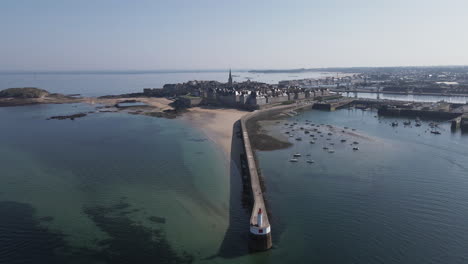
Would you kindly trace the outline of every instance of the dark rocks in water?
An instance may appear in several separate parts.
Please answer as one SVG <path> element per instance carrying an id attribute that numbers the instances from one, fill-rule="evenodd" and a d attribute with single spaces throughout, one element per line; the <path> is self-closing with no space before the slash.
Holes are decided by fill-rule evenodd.
<path id="1" fill-rule="evenodd" d="M 49 95 L 49 92 L 45 90 L 37 88 L 31 87 L 26 87 L 22 88 L 10 88 L 0 91 L 0 98 L 40 98 Z"/>
<path id="2" fill-rule="evenodd" d="M 155 216 L 151 216 L 147 218 L 149 219 L 149 220 L 153 222 L 162 224 L 166 223 L 166 219 L 162 217 Z"/>
<path id="3" fill-rule="evenodd" d="M 103 106 L 97 106 L 96 108 L 97 110 L 104 109 L 113 108 L 113 106 L 107 105 Z"/>
<path id="4" fill-rule="evenodd" d="M 134 99 L 127 99 L 129 100 L 124 100 L 117 103 L 135 103 L 140 102 Z"/>
<path id="5" fill-rule="evenodd" d="M 67 119 L 74 120 L 75 118 L 79 118 L 83 117 L 87 115 L 86 113 L 79 113 L 77 114 L 70 115 L 58 116 L 53 116 L 49 118 L 46 119 L 48 120 L 55 119 L 59 120 L 63 120 Z"/>
<path id="6" fill-rule="evenodd" d="M 178 254 L 169 244 L 166 240 L 162 231 L 157 229 L 148 228 L 132 220 L 126 216 L 120 214 L 120 210 L 128 207 L 126 203 L 120 202 L 119 204 L 110 207 L 98 206 L 84 208 L 84 211 L 98 227 L 111 238 L 99 242 L 103 249 L 93 253 L 93 260 L 100 260 L 106 263 L 126 263 L 193 263 L 193 257 L 187 253 Z"/>
<path id="7" fill-rule="evenodd" d="M 118 102 L 115 105 L 114 103 L 114 107 L 123 109 L 127 108 L 144 107 L 149 107 L 149 105 L 140 101 L 132 99 L 128 100 L 126 100 Z"/>
<path id="8" fill-rule="evenodd" d="M 170 119 L 174 119 L 178 116 L 186 112 L 186 110 L 184 109 L 177 109 L 173 110 L 165 110 L 161 112 L 147 112 L 144 114 L 150 116 L 155 117 L 161 117 Z"/>

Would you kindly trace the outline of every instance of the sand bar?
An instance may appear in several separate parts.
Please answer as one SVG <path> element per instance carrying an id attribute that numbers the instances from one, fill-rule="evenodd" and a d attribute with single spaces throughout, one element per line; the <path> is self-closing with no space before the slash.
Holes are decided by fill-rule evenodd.
<path id="1" fill-rule="evenodd" d="M 184 113 L 181 117 L 181 119 L 186 121 L 202 131 L 208 138 L 221 147 L 224 153 L 229 157 L 231 152 L 231 146 L 233 134 L 233 125 L 243 116 L 249 112 L 234 109 L 214 108 L 207 108 L 195 107 L 193 108 L 189 108 L 187 113 Z"/>

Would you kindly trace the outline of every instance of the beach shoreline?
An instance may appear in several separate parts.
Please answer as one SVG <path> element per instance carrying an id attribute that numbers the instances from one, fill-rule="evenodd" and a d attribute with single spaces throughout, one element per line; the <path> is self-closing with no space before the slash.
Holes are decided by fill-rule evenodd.
<path id="1" fill-rule="evenodd" d="M 187 109 L 187 111 L 181 115 L 179 119 L 190 124 L 201 131 L 214 143 L 221 148 L 226 157 L 230 159 L 232 137 L 237 135 L 233 135 L 233 128 L 236 122 L 243 116 L 249 112 L 245 111 L 227 108 L 210 108 L 195 107 Z"/>

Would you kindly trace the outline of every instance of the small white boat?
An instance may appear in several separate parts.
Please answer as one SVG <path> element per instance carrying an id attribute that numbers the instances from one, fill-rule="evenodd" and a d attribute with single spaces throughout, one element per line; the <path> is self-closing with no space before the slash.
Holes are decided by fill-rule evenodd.
<path id="1" fill-rule="evenodd" d="M 353 147 L 353 151 L 354 149 L 355 151 L 360 149 L 357 147 Z"/>
<path id="2" fill-rule="evenodd" d="M 292 156 L 297 157 L 301 157 L 301 154 L 300 153 L 296 153 Z"/>
<path id="3" fill-rule="evenodd" d="M 298 159 L 293 158 L 288 161 L 292 162 L 298 162 Z"/>
<path id="4" fill-rule="evenodd" d="M 330 153 L 334 153 L 335 151 L 331 149 L 327 152 Z"/>
<path id="5" fill-rule="evenodd" d="M 324 150 L 328 150 L 328 147 L 324 146 L 323 148 Z"/>
<path id="6" fill-rule="evenodd" d="M 310 141 L 310 144 L 315 144 L 315 141 Z"/>

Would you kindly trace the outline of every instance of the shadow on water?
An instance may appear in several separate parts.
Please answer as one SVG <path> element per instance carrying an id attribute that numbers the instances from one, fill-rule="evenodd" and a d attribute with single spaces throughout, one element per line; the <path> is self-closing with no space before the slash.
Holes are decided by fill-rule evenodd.
<path id="1" fill-rule="evenodd" d="M 122 201 L 110 207 L 97 206 L 84 208 L 84 211 L 99 228 L 108 235 L 108 239 L 98 242 L 100 248 L 88 248 L 72 247 L 66 244 L 65 235 L 50 231 L 40 225 L 40 221 L 34 217 L 34 209 L 29 204 L 5 201 L 0 202 L 0 263 L 14 264 L 19 263 L 48 263 L 137 263 L 193 263 L 193 257 L 186 253 L 180 254 L 172 249 L 166 240 L 161 230 L 149 228 L 131 220 L 127 215 L 131 212 L 128 204 Z M 50 217 L 42 221 L 54 221 Z"/>
<path id="2" fill-rule="evenodd" d="M 250 180 L 247 166 L 243 169 L 241 160 L 245 159 L 245 166 L 247 165 L 243 143 L 241 136 L 241 129 L 240 120 L 233 125 L 233 135 L 231 143 L 230 178 L 230 199 L 229 222 L 229 226 L 217 256 L 225 258 L 235 258 L 246 255 L 250 253 L 248 246 L 249 232 L 249 223 L 252 206 L 252 201 Z M 277 217 L 273 217 L 273 212 L 271 206 L 269 206 L 267 196 L 265 201 L 268 211 L 271 224 L 275 228 L 272 228 L 273 246 L 274 250 L 279 243 L 279 239 L 285 228 L 285 224 Z M 263 178 L 260 171 L 261 180 L 263 184 Z"/>
<path id="3" fill-rule="evenodd" d="M 223 241 L 219 250 L 218 256 L 224 258 L 234 258 L 249 254 L 248 245 L 248 233 L 250 213 L 251 204 L 250 203 L 249 191 L 250 185 L 243 184 L 242 175 L 241 156 L 244 152 L 243 143 L 240 135 L 241 131 L 240 121 L 237 121 L 233 126 L 233 134 L 231 142 L 230 173 L 230 191 L 229 214 L 229 225 Z"/>

